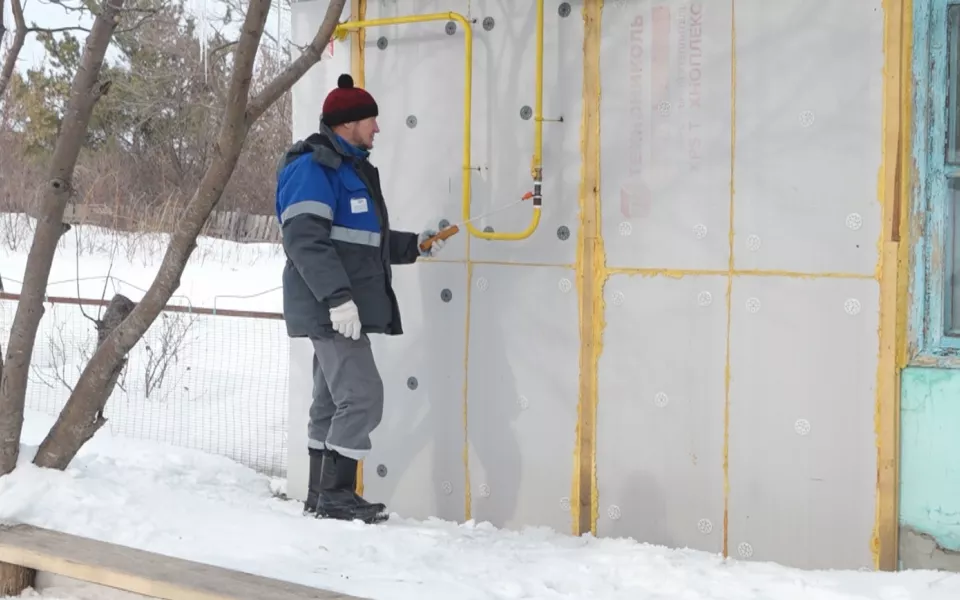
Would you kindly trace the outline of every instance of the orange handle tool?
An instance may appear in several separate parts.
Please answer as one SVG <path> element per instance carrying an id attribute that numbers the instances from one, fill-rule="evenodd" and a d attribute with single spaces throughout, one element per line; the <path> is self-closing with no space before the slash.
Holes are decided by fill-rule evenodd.
<path id="1" fill-rule="evenodd" d="M 436 240 L 445 240 L 459 232 L 459 227 L 456 225 L 450 225 L 439 232 L 420 243 L 419 247 L 421 251 L 428 251 Z"/>
<path id="2" fill-rule="evenodd" d="M 438 233 L 423 241 L 419 246 L 420 250 L 426 252 L 436 240 L 445 240 L 459 232 L 459 225 L 450 225 L 442 230 Z M 491 214 L 507 209 L 512 208 L 514 204 L 520 203 L 533 197 L 533 192 L 528 192 L 523 195 L 519 201 L 481 215 L 476 216 L 463 223 L 471 222 L 488 216 Z"/>

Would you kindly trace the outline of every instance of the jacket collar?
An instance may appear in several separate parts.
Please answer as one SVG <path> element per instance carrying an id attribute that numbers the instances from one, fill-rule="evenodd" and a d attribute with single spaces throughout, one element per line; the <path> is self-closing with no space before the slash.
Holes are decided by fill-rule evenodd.
<path id="1" fill-rule="evenodd" d="M 333 149 L 343 156 L 360 158 L 364 159 L 369 157 L 370 151 L 359 148 L 347 142 L 344 138 L 333 132 L 331 128 L 321 122 L 318 133 L 327 138 L 333 147 Z"/>

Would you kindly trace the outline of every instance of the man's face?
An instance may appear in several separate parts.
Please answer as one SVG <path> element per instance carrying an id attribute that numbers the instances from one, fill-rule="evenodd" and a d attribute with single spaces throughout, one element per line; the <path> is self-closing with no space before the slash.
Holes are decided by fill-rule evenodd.
<path id="1" fill-rule="evenodd" d="M 347 124 L 346 125 L 349 136 L 347 139 L 356 146 L 369 150 L 373 148 L 375 135 L 380 131 L 378 126 L 376 117 L 370 117 L 365 119 Z"/>

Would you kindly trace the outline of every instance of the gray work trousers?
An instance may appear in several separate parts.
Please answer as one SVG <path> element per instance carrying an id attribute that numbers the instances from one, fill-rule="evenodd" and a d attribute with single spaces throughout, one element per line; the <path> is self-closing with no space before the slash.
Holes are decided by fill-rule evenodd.
<path id="1" fill-rule="evenodd" d="M 308 448 L 333 450 L 344 456 L 357 460 L 363 459 L 371 449 L 370 433 L 380 424 L 383 415 L 384 392 L 382 380 L 375 362 L 369 338 L 365 333 L 356 341 L 336 333 L 332 338 L 311 339 L 314 349 L 313 368 L 313 400 L 309 411 Z"/>

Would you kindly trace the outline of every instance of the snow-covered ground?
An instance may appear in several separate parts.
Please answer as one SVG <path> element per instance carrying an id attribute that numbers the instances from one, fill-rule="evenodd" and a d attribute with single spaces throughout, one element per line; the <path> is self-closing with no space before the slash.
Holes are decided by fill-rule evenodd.
<path id="1" fill-rule="evenodd" d="M 123 234 L 97 227 L 81 226 L 73 228 L 62 237 L 48 285 L 48 294 L 52 296 L 77 296 L 88 298 L 101 298 L 107 280 L 106 299 L 118 291 L 135 300 L 139 299 L 150 284 L 160 265 L 169 236 L 161 234 Z M 280 312 L 282 299 L 280 278 L 284 259 L 282 250 L 277 244 L 241 244 L 205 237 L 200 239 L 181 280 L 181 286 L 172 299 L 172 304 Z M 0 272 L 6 292 L 15 293 L 19 291 L 30 242 L 33 220 L 21 215 L 0 214 Z"/>
<path id="2" fill-rule="evenodd" d="M 166 312 L 131 353 L 125 372 L 106 409 L 109 431 L 133 438 L 159 441 L 225 455 L 272 476 L 285 474 L 287 417 L 288 341 L 282 320 Z M 50 278 L 48 296 L 109 300 L 114 293 L 123 293 L 135 301 L 141 299 L 160 265 L 167 238 L 162 235 L 121 235 L 101 228 L 75 227 L 62 238 Z M 280 283 L 284 255 L 278 246 L 269 244 L 239 244 L 203 237 L 183 276 L 181 286 L 171 303 L 183 306 L 236 309 L 279 313 L 282 309 Z M 99 308 L 93 305 L 49 304 L 37 339 L 26 406 L 50 416 L 58 415 L 96 342 L 96 330 L 88 317 L 97 317 Z M 0 215 L 0 273 L 6 293 L 18 293 L 24 270 L 32 221 L 20 216 Z M 15 300 L 0 300 L 0 340 L 6 341 L 17 305 Z M 243 352 L 228 351 L 228 346 L 240 346 Z"/>
<path id="3" fill-rule="evenodd" d="M 34 469 L 28 461 L 52 420 L 44 415 L 30 413 L 24 435 L 22 466 L 0 481 L 0 519 L 21 522 L 378 600 L 606 599 L 615 600 L 954 600 L 960 597 L 960 575 L 928 572 L 887 573 L 863 572 L 805 572 L 769 564 L 727 561 L 703 552 L 666 549 L 625 540 L 578 538 L 539 528 L 518 532 L 499 530 L 482 523 L 420 522 L 398 518 L 376 526 L 309 519 L 301 516 L 299 503 L 275 497 L 279 483 L 225 458 L 150 442 L 124 440 L 103 431 L 84 449 L 66 473 Z"/>
<path id="4" fill-rule="evenodd" d="M 283 455 L 286 424 L 287 345 L 281 321 L 201 317 L 167 365 L 166 378 L 150 387 L 150 353 L 143 344 L 133 354 L 125 388 L 116 392 L 109 403 L 110 424 L 87 445 L 66 472 L 36 470 L 28 462 L 61 407 L 91 339 L 92 326 L 75 307 L 59 306 L 46 315 L 35 357 L 20 468 L 0 481 L 0 520 L 23 522 L 120 544 L 375 599 L 404 600 L 608 599 L 613 600 L 952 600 L 960 597 L 960 575 L 937 573 L 805 572 L 769 564 L 728 561 L 703 552 L 664 549 L 627 540 L 578 538 L 541 528 L 507 532 L 483 523 L 418 522 L 397 516 L 381 526 L 311 520 L 301 516 L 299 503 L 281 499 L 285 481 L 249 469 L 249 465 L 269 473 Z M 123 238 L 106 231 L 85 229 L 68 233 L 55 263 L 50 295 L 90 297 L 99 298 L 107 281 L 107 299 L 116 290 L 138 300 L 158 267 L 164 238 Z M 178 304 L 279 312 L 282 256 L 276 247 L 239 245 L 201 239 L 197 255 L 184 274 Z M 25 262 L 25 247 L 10 249 L 12 234 L 0 225 L 0 272 L 6 292 L 18 292 Z M 0 336 L 5 339 L 16 303 L 2 301 Z M 22 597 L 72 600 L 68 592 L 28 592 Z M 153 348 L 162 344 L 163 333 L 178 326 L 159 324 L 149 341 Z M 239 342 L 242 352 L 224 350 L 228 342 Z"/>

